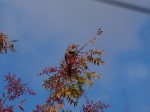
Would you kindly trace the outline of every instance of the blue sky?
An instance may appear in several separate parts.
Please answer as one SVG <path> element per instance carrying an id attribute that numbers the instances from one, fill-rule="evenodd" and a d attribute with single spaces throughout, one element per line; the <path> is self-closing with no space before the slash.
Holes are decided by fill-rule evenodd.
<path id="1" fill-rule="evenodd" d="M 95 84 L 91 90 L 88 90 L 88 96 L 95 101 L 99 98 L 113 106 L 106 112 L 149 112 L 150 108 L 150 81 L 149 83 L 150 75 L 150 43 L 150 15 L 148 15 L 112 6 L 91 0 L 43 0 L 45 1 L 37 0 L 0 0 L 0 31 L 9 35 L 10 39 L 15 39 L 20 40 L 15 45 L 16 49 L 16 53 L 11 53 L 0 55 L 0 67 L 1 75 L 6 74 L 9 72 L 13 73 L 22 78 L 23 82 L 29 83 L 30 88 L 37 92 L 37 96 L 28 98 L 27 102 L 25 102 L 24 107 L 30 112 L 38 103 L 42 103 L 47 94 L 41 85 L 43 78 L 36 75 L 46 66 L 57 66 L 61 60 L 69 43 L 76 43 L 82 45 L 91 38 L 93 37 L 99 27 L 103 30 L 103 34 L 97 40 L 94 47 L 105 50 L 103 58 L 106 64 L 102 66 L 94 68 L 99 73 L 103 74 L 103 77 L 99 80 L 95 81 Z M 150 7 L 150 0 L 126 0 L 128 2 L 146 7 Z"/>

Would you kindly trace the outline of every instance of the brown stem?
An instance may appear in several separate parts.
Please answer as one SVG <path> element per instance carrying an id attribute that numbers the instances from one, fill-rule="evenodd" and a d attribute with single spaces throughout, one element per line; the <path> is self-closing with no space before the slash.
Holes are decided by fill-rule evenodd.
<path id="1" fill-rule="evenodd" d="M 6 101 L 9 97 L 9 94 L 4 100 L 1 105 L 0 108 L 1 109 Z"/>
<path id="2" fill-rule="evenodd" d="M 87 43 L 83 45 L 84 46 L 77 51 L 79 52 L 89 43 Z"/>
<path id="3" fill-rule="evenodd" d="M 83 47 L 80 48 L 80 49 L 78 50 L 78 54 L 88 43 L 90 43 L 90 41 L 92 41 L 94 38 L 96 38 L 96 37 L 98 34 L 96 34 L 91 40 L 83 45 Z M 100 34 L 99 35 L 100 35 Z"/>
<path id="4" fill-rule="evenodd" d="M 0 107 L 0 109 L 1 109 L 6 101 L 9 97 L 12 92 L 14 91 L 14 88 L 11 92 L 11 93 L 9 93 L 2 103 Z"/>

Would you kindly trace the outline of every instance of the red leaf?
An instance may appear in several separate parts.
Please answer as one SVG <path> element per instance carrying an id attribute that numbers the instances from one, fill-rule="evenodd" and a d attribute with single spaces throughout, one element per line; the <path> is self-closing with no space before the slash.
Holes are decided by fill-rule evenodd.
<path id="1" fill-rule="evenodd" d="M 25 100 L 21 100 L 20 103 L 20 104 L 25 102 L 27 99 L 23 99 Z"/>
<path id="2" fill-rule="evenodd" d="M 23 107 L 20 105 L 18 105 L 18 108 L 23 111 L 24 111 Z"/>

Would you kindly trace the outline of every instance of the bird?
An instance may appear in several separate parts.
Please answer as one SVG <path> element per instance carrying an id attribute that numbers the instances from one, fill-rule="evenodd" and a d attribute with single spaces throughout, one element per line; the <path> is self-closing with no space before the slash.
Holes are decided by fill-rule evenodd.
<path id="1" fill-rule="evenodd" d="M 77 55 L 76 49 L 75 48 L 79 45 L 71 44 L 70 44 L 67 49 L 65 53 L 65 60 L 67 65 L 71 63 L 70 62 L 69 60 L 70 60 L 75 56 Z"/>
<path id="2" fill-rule="evenodd" d="M 65 53 L 65 57 L 66 67 L 66 71 L 69 77 L 71 76 L 72 72 L 72 68 L 76 60 L 77 53 L 78 53 L 76 48 L 77 48 L 78 45 L 72 44 L 70 44 L 67 49 Z"/>

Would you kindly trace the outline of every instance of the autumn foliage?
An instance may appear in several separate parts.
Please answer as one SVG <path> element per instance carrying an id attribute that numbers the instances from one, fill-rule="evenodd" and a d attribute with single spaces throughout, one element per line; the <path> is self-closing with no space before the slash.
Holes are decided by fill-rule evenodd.
<path id="1" fill-rule="evenodd" d="M 86 112 L 104 112 L 105 110 L 106 109 L 111 107 L 111 105 L 109 104 L 105 104 L 107 103 L 103 102 L 100 100 L 97 102 L 93 102 L 93 101 L 89 99 L 85 96 L 86 100 L 85 105 L 84 103 L 81 109 L 81 111 Z"/>
<path id="2" fill-rule="evenodd" d="M 100 28 L 93 39 L 81 46 L 74 44 L 69 45 L 68 49 L 66 50 L 65 55 L 60 64 L 60 66 L 56 67 L 48 67 L 44 68 L 42 72 L 37 75 L 41 76 L 46 75 L 47 77 L 44 81 L 42 86 L 43 86 L 45 90 L 49 92 L 49 96 L 45 99 L 45 104 L 38 104 L 33 112 L 60 112 L 58 111 L 67 112 L 71 112 L 72 110 L 68 108 L 67 110 L 63 107 L 67 104 L 73 105 L 75 109 L 78 105 L 81 98 L 85 98 L 86 102 L 81 106 L 80 111 L 87 112 L 105 112 L 103 111 L 111 106 L 105 103 L 100 100 L 99 101 L 95 103 L 89 99 L 87 98 L 86 93 L 87 88 L 92 86 L 94 83 L 94 79 L 100 79 L 102 75 L 98 75 L 95 71 L 92 71 L 90 65 L 92 64 L 98 66 L 99 66 L 105 63 L 104 62 L 101 58 L 104 51 L 102 50 L 96 49 L 92 49 L 84 50 L 84 49 L 87 45 L 91 44 L 93 45 L 97 38 L 102 32 Z M 16 79 L 16 75 L 15 75 L 8 73 L 5 77 L 5 82 L 6 80 L 7 84 L 4 88 L 5 92 L 2 93 L 0 99 L 0 112 L 14 112 L 15 105 L 7 105 L 7 103 L 5 102 L 13 101 L 17 100 L 19 97 L 28 93 L 30 95 L 35 95 L 35 92 L 29 89 L 26 84 L 22 84 L 21 79 Z M 16 42 L 16 40 L 9 41 L 7 36 L 2 33 L 0 33 L 0 53 L 7 53 L 8 49 L 12 50 L 10 51 L 15 51 L 14 48 L 13 42 Z M 23 103 L 27 100 L 23 98 L 17 106 L 21 111 L 25 111 L 25 109 L 20 105 Z"/>
<path id="3" fill-rule="evenodd" d="M 87 43 L 81 47 L 78 46 L 80 45 L 73 44 L 69 46 L 73 46 L 74 52 L 72 51 L 71 55 L 67 60 L 63 59 L 59 67 L 47 67 L 38 75 L 46 75 L 49 77 L 43 81 L 43 86 L 48 92 L 49 90 L 49 95 L 46 100 L 44 105 L 37 105 L 37 109 L 33 112 L 55 112 L 59 110 L 66 111 L 70 111 L 68 110 L 64 110 L 63 107 L 65 106 L 66 100 L 70 105 L 74 105 L 75 108 L 78 104 L 79 99 L 86 94 L 86 87 L 91 86 L 94 84 L 94 79 L 99 79 L 102 77 L 99 75 L 97 75 L 95 71 L 91 71 L 90 68 L 90 64 L 93 64 L 98 66 L 104 63 L 101 57 L 103 53 L 103 50 L 94 49 L 86 50 L 88 51 L 83 51 L 84 47 L 86 47 L 89 43 L 93 45 L 98 35 L 102 33 L 101 29 L 99 29 L 95 37 Z M 102 105 L 103 104 L 98 102 L 94 108 L 98 108 L 97 111 L 89 111 L 85 110 L 85 107 L 90 105 L 83 106 L 83 111 L 86 112 L 98 112 L 99 109 L 103 110 L 107 108 L 109 106 L 105 106 L 105 103 L 103 107 Z"/>
<path id="4" fill-rule="evenodd" d="M 20 105 L 26 101 L 26 99 L 23 99 L 17 103 L 19 104 L 17 105 L 10 104 L 9 102 L 12 102 L 12 103 L 19 99 L 21 96 L 29 94 L 30 95 L 36 95 L 36 93 L 28 88 L 27 85 L 27 84 L 22 83 L 21 79 L 16 77 L 16 75 L 9 73 L 8 74 L 4 76 L 4 82 L 7 84 L 3 87 L 5 88 L 2 88 L 2 85 L 1 88 L 2 89 L 4 89 L 5 90 L 1 93 L 0 100 L 0 112 L 14 112 L 15 108 L 19 108 L 21 111 L 25 111 L 23 107 Z M 3 34 L 4 33 L 0 33 L 0 53 L 7 53 L 8 51 L 8 49 L 14 52 L 15 51 L 14 46 L 14 44 L 12 44 L 18 40 L 13 40 L 9 41 L 8 38 L 8 36 Z M 1 73 L 0 75 L 2 75 Z M 7 104 L 9 103 L 9 105 Z"/>
<path id="5" fill-rule="evenodd" d="M 18 40 L 13 40 L 9 41 L 8 38 L 8 36 L 2 33 L 0 33 L 0 53 L 4 53 L 2 52 L 7 53 L 8 49 L 9 49 L 14 52 L 15 51 L 14 47 L 13 42 L 16 42 Z"/>
<path id="6" fill-rule="evenodd" d="M 35 92 L 31 90 L 27 87 L 27 84 L 22 83 L 20 78 L 18 78 L 17 80 L 16 75 L 8 73 L 5 77 L 4 75 L 5 79 L 4 82 L 5 80 L 6 84 L 4 88 L 5 91 L 2 94 L 1 92 L 0 103 L 0 112 L 14 112 L 14 107 L 17 107 L 12 104 L 13 105 L 7 105 L 8 102 L 13 101 L 17 101 L 15 100 L 19 99 L 20 96 L 25 95 L 28 93 L 30 95 L 35 95 Z M 26 99 L 22 99 L 24 100 L 21 100 L 19 104 L 16 106 L 23 111 L 24 111 L 24 109 L 21 105 L 22 103 L 26 101 Z"/>

